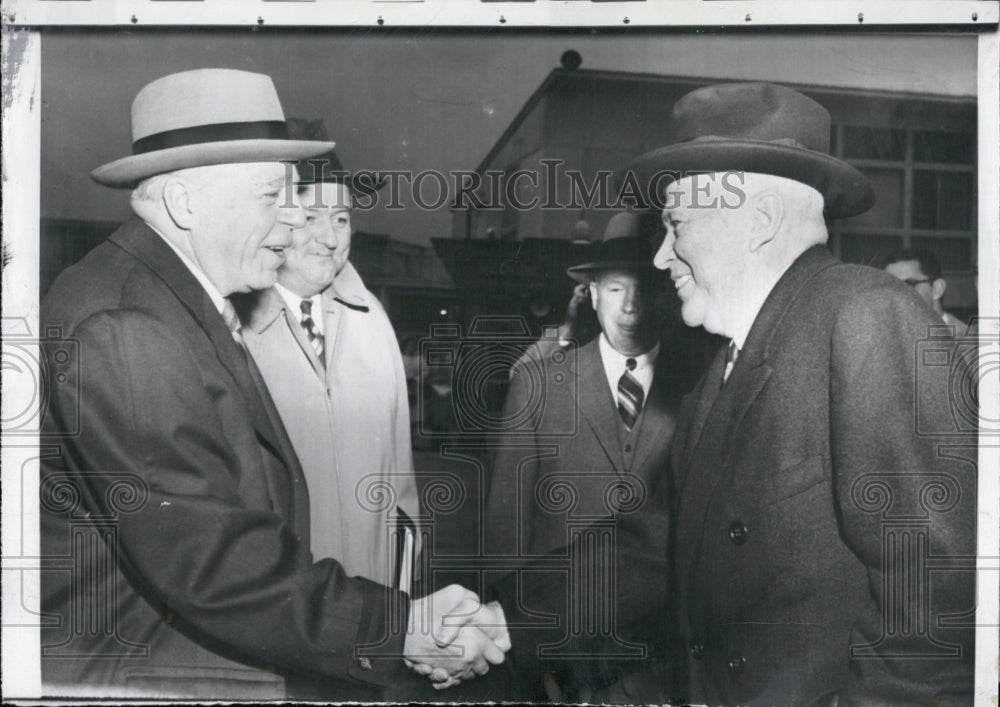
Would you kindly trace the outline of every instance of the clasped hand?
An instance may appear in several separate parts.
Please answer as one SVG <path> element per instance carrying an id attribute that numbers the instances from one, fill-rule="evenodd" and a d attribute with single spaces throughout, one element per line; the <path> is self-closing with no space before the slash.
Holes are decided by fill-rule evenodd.
<path id="1" fill-rule="evenodd" d="M 421 599 L 412 600 L 406 639 L 404 645 L 404 663 L 419 674 L 429 677 L 436 689 L 444 689 L 488 672 L 490 664 L 501 664 L 511 645 L 502 608 L 497 602 L 483 605 L 477 594 L 457 584 L 453 584 Z"/>

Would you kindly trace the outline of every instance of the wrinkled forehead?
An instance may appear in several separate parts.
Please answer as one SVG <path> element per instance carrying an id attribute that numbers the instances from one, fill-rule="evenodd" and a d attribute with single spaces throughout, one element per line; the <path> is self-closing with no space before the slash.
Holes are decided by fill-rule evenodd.
<path id="1" fill-rule="evenodd" d="M 593 282 L 599 286 L 615 285 L 632 286 L 642 283 L 648 283 L 652 274 L 640 269 L 614 268 L 598 270 L 594 273 Z"/>
<path id="2" fill-rule="evenodd" d="M 667 185 L 664 191 L 664 213 L 673 213 L 687 210 L 704 211 L 716 208 L 719 203 L 719 195 L 727 192 L 743 182 L 744 173 L 730 172 L 704 172 L 685 176 Z"/>
<path id="3" fill-rule="evenodd" d="M 225 187 L 241 188 L 247 186 L 283 186 L 288 179 L 294 176 L 294 167 L 277 162 L 260 162 L 258 163 L 233 163 L 203 166 L 179 170 L 178 174 L 202 184 L 209 184 Z"/>

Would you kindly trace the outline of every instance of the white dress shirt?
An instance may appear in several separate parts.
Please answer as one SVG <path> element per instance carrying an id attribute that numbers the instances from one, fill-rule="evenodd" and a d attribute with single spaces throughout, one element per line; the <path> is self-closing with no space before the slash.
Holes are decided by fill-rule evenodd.
<path id="1" fill-rule="evenodd" d="M 289 310 L 296 316 L 297 320 L 301 323 L 302 319 L 301 304 L 302 300 L 309 299 L 312 303 L 311 317 L 318 333 L 325 336 L 324 325 L 324 318 L 322 315 L 323 307 L 320 293 L 317 293 L 311 297 L 307 298 L 301 297 L 292 292 L 279 283 L 275 283 L 275 289 L 280 294 L 287 304 Z"/>
<path id="2" fill-rule="evenodd" d="M 636 362 L 636 367 L 631 371 L 632 375 L 639 383 L 643 389 L 644 401 L 648 399 L 649 393 L 653 379 L 655 363 L 660 347 L 659 341 L 649 352 L 636 356 L 625 356 L 614 349 L 603 333 L 599 337 L 599 348 L 603 365 L 612 396 L 617 403 L 618 383 L 623 373 L 627 370 L 626 361 L 633 358 Z"/>

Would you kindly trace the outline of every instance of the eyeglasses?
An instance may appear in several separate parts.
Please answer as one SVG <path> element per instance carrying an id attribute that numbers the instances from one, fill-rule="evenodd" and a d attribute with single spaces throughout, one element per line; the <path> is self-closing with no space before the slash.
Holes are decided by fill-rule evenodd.
<path id="1" fill-rule="evenodd" d="M 923 279 L 905 279 L 904 282 L 912 287 L 915 287 L 921 284 L 932 283 L 934 280 L 931 278 L 925 278 Z"/>

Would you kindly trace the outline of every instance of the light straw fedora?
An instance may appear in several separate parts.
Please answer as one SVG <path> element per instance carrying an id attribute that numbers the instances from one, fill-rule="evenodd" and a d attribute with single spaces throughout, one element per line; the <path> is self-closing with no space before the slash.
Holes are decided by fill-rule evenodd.
<path id="1" fill-rule="evenodd" d="M 131 112 L 132 154 L 99 167 L 91 173 L 92 179 L 108 187 L 131 188 L 147 177 L 186 168 L 219 164 L 299 160 L 317 156 L 333 148 L 333 141 L 289 140 L 285 119 L 273 82 L 269 76 L 237 70 L 213 68 L 174 73 L 149 83 L 136 95 Z"/>

